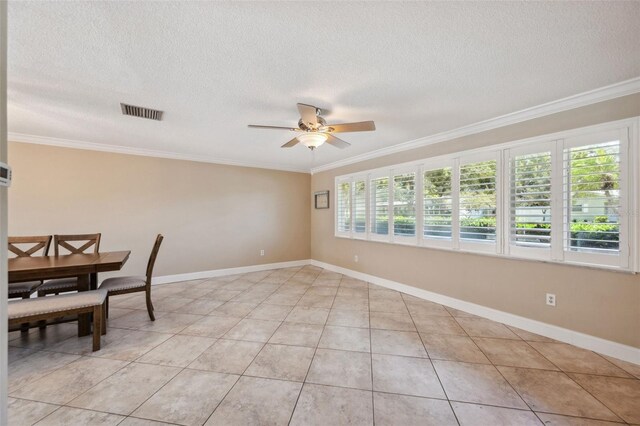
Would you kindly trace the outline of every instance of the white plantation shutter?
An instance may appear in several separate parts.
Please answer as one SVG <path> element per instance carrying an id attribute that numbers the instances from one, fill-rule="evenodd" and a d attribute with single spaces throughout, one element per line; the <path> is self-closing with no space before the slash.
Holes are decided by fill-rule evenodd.
<path id="1" fill-rule="evenodd" d="M 404 237 L 416 237 L 416 173 L 405 173 L 394 175 L 393 180 L 393 227 L 395 236 Z"/>
<path id="2" fill-rule="evenodd" d="M 347 181 L 348 182 L 339 182 L 337 186 L 337 205 L 336 210 L 337 232 L 340 233 L 349 233 L 351 230 L 351 183 Z"/>
<path id="3" fill-rule="evenodd" d="M 452 167 L 439 168 L 441 169 L 426 170 L 423 175 L 423 238 L 452 241 Z"/>
<path id="4" fill-rule="evenodd" d="M 389 235 L 389 176 L 384 176 L 370 179 L 370 204 L 371 208 L 370 221 L 370 234 L 375 235 L 384 236 Z"/>
<path id="5" fill-rule="evenodd" d="M 509 179 L 510 183 L 509 204 L 509 239 L 511 246 L 529 249 L 545 249 L 541 255 L 547 258 L 550 254 L 552 231 L 552 186 L 553 172 L 552 152 L 550 148 L 548 151 L 525 153 L 513 153 L 510 159 Z"/>
<path id="6" fill-rule="evenodd" d="M 640 169 L 639 122 L 634 118 L 515 142 L 371 170 L 336 178 L 335 236 L 381 241 L 515 257 L 640 271 L 640 222 L 637 211 L 640 201 L 639 183 Z"/>
<path id="7" fill-rule="evenodd" d="M 626 265 L 628 261 L 627 253 L 627 245 L 625 241 L 626 217 L 625 213 L 626 207 L 623 203 L 624 175 L 623 170 L 626 157 L 623 153 L 626 149 L 626 136 L 620 132 L 609 132 L 589 137 L 569 139 L 565 141 L 563 153 L 563 192 L 564 206 L 563 229 L 563 247 L 566 259 L 617 265 Z"/>
<path id="8" fill-rule="evenodd" d="M 362 236 L 366 233 L 366 198 L 367 194 L 366 189 L 366 179 L 355 179 L 353 183 L 353 211 L 354 221 L 353 230 L 354 234 Z"/>
<path id="9" fill-rule="evenodd" d="M 477 245 L 481 243 L 490 243 L 495 246 L 497 233 L 497 160 L 481 161 L 460 164 L 459 181 L 459 231 L 461 243 Z"/>

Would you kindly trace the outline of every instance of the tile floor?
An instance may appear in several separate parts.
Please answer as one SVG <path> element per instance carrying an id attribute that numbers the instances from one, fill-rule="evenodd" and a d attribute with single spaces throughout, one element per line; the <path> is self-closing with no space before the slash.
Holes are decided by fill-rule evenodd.
<path id="1" fill-rule="evenodd" d="M 603 425 L 619 423 L 640 424 L 640 367 L 426 301 L 310 266 L 157 286 L 152 289 L 157 321 L 149 321 L 142 295 L 123 295 L 112 299 L 108 330 L 101 350 L 92 354 L 90 337 L 76 338 L 76 324 L 63 324 L 25 335 L 10 333 L 9 352 L 10 425 L 253 425 L 289 424 L 296 425 L 415 425 L 501 425 Z"/>

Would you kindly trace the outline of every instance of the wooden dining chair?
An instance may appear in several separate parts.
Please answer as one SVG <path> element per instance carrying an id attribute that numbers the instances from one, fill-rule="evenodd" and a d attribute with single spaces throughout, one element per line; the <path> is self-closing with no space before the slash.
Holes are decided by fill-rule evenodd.
<path id="1" fill-rule="evenodd" d="M 42 256 L 47 256 L 50 248 L 52 237 L 49 235 L 45 236 L 30 236 L 8 237 L 8 250 L 17 257 L 28 257 L 37 256 L 40 251 Z M 8 298 L 11 299 L 19 298 L 24 299 L 29 299 L 34 292 L 44 283 L 40 280 L 35 281 L 21 282 L 8 284 Z M 21 332 L 28 332 L 29 328 L 29 323 L 23 323 L 21 326 Z"/>
<path id="2" fill-rule="evenodd" d="M 94 234 L 68 235 L 54 235 L 53 239 L 54 245 L 54 253 L 56 257 L 62 254 L 83 254 L 92 248 L 94 253 L 98 253 L 100 244 L 101 234 L 98 233 Z M 38 288 L 38 296 L 40 297 L 52 294 L 56 294 L 78 290 L 77 279 L 75 276 L 70 278 L 65 278 L 48 280 Z"/>
<path id="3" fill-rule="evenodd" d="M 155 321 L 154 310 L 151 298 L 151 284 L 154 265 L 162 242 L 164 237 L 160 234 L 158 234 L 152 249 L 148 262 L 146 270 L 146 276 L 130 276 L 109 278 L 103 281 L 99 288 L 108 290 L 106 302 L 106 316 L 108 316 L 109 298 L 111 296 L 146 291 L 146 304 L 149 316 L 151 321 Z"/>
<path id="4" fill-rule="evenodd" d="M 36 255 L 40 251 L 42 256 L 47 256 L 51 244 L 52 236 L 21 236 L 19 237 L 8 237 L 8 250 L 17 257 L 30 257 Z M 28 299 L 42 283 L 42 281 L 28 281 L 30 282 L 9 283 L 8 288 L 8 298 L 17 298 Z"/>

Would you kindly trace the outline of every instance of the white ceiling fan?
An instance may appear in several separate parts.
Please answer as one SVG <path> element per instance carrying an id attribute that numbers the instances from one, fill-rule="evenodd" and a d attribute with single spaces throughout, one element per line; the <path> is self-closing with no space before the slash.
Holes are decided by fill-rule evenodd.
<path id="1" fill-rule="evenodd" d="M 375 130 L 375 125 L 373 121 L 366 121 L 353 123 L 335 124 L 326 124 L 325 120 L 321 115 L 322 111 L 320 108 L 310 105 L 300 103 L 296 104 L 301 117 L 298 122 L 298 127 L 287 127 L 260 125 L 249 125 L 248 127 L 254 128 L 281 129 L 301 133 L 281 147 L 284 148 L 290 148 L 300 143 L 312 150 L 325 143 L 329 144 L 342 149 L 351 145 L 349 143 L 333 135 L 333 133 L 344 132 L 350 132 L 371 131 Z"/>

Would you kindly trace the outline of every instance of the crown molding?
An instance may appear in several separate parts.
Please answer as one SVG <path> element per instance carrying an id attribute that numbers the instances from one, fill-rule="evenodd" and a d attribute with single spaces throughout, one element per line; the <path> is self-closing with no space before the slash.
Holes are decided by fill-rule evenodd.
<path id="1" fill-rule="evenodd" d="M 272 163 L 250 162 L 185 154 L 173 152 L 104 144 L 82 141 L 10 132 L 8 134 L 8 141 L 123 154 L 216 164 L 313 174 L 388 155 L 434 144 L 474 134 L 581 107 L 629 95 L 640 92 L 640 77 L 631 79 L 589 91 L 504 115 L 417 139 L 372 151 L 308 169 L 284 166 Z"/>
<path id="2" fill-rule="evenodd" d="M 26 143 L 95 151 L 131 155 L 197 162 L 224 165 L 255 168 L 302 173 L 310 173 L 309 169 L 282 166 L 273 163 L 247 162 L 177 153 L 173 152 L 113 145 L 66 139 L 9 132 L 7 140 L 11 142 Z"/>
<path id="3" fill-rule="evenodd" d="M 631 79 L 536 106 L 443 132 L 361 154 L 316 167 L 309 171 L 313 174 L 388 155 L 447 141 L 462 137 L 479 133 L 514 124 L 597 103 L 633 94 L 640 92 L 640 77 Z"/>

